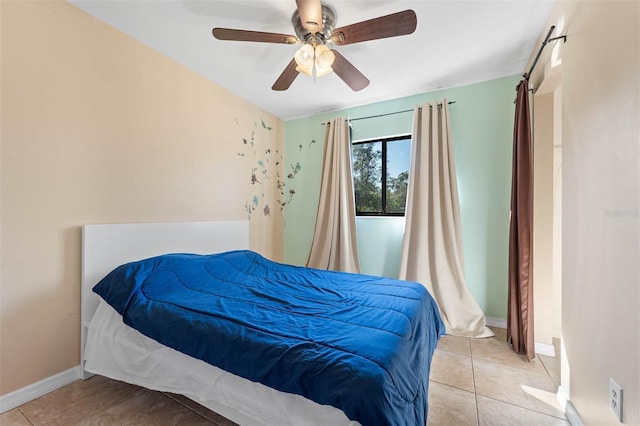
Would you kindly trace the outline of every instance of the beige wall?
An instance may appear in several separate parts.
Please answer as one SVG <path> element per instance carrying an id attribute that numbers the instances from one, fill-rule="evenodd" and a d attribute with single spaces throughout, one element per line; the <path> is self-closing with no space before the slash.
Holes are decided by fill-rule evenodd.
<path id="1" fill-rule="evenodd" d="M 534 96 L 533 121 L 533 131 L 534 137 L 533 160 L 534 169 L 533 198 L 534 205 L 533 216 L 533 273 L 535 289 L 534 294 L 534 322 L 535 342 L 552 347 L 553 341 L 553 217 L 553 189 L 554 97 L 553 93 L 538 94 Z"/>
<path id="2" fill-rule="evenodd" d="M 624 424 L 640 424 L 640 225 L 640 48 L 640 1 L 557 1 L 548 24 L 558 26 L 557 34 L 567 33 L 567 44 L 557 43 L 558 47 L 548 47 L 532 78 L 536 88 L 546 76 L 552 76 L 552 66 L 561 62 L 562 96 L 563 193 L 562 250 L 562 331 L 566 362 L 570 368 L 570 379 L 563 374 L 562 385 L 586 425 L 618 424 L 608 407 L 609 377 L 613 378 L 624 388 Z"/>
<path id="3" fill-rule="evenodd" d="M 251 248 L 279 261 L 282 255 L 282 225 L 275 179 L 275 159 L 282 151 L 283 122 L 63 1 L 0 1 L 2 38 L 1 62 L 1 259 L 0 394 L 11 392 L 79 364 L 80 264 L 81 225 L 88 223 L 246 219 L 245 203 L 257 196 L 258 205 L 251 218 Z M 251 186 L 251 169 L 270 159 L 265 166 L 272 179 Z M 270 217 L 264 214 L 264 205 L 271 206 Z"/>

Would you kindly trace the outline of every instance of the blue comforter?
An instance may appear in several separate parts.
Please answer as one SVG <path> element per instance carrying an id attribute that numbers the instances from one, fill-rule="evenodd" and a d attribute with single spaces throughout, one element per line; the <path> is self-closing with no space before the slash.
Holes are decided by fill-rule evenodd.
<path id="1" fill-rule="evenodd" d="M 113 271 L 93 289 L 122 316 L 125 323 L 158 342 L 237 375 L 282 391 L 302 395 L 318 403 L 338 407 L 351 419 L 366 425 L 425 425 L 428 409 L 427 396 L 430 362 L 439 337 L 444 334 L 444 327 L 433 299 L 421 284 L 363 275 L 318 270 L 275 263 L 251 251 L 236 251 L 213 255 L 171 254 L 122 265 Z"/>

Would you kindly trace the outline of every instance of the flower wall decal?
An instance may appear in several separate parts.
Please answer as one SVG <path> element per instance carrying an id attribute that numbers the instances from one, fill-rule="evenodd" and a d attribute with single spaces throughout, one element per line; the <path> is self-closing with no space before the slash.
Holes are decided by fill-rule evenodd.
<path id="1" fill-rule="evenodd" d="M 295 179 L 302 170 L 302 165 L 298 162 L 289 165 L 288 171 L 281 171 L 283 156 L 279 149 L 268 145 L 264 140 L 270 140 L 266 136 L 274 129 L 261 118 L 258 122 L 254 121 L 249 135 L 239 137 L 239 149 L 236 155 L 249 164 L 250 173 L 247 181 L 255 194 L 244 203 L 244 209 L 250 220 L 253 214 L 260 206 L 264 217 L 271 218 L 272 209 L 265 197 L 265 193 L 274 188 L 276 195 L 276 201 L 280 207 L 281 216 L 284 220 L 284 208 L 294 200 L 296 193 L 294 186 Z M 304 149 L 306 144 L 299 144 L 298 148 L 300 152 Z M 315 139 L 308 143 L 309 148 L 316 143 Z M 239 119 L 235 118 L 236 125 L 240 127 L 241 123 Z M 273 184 L 273 188 L 264 188 Z M 275 175 L 275 181 L 270 180 Z"/>

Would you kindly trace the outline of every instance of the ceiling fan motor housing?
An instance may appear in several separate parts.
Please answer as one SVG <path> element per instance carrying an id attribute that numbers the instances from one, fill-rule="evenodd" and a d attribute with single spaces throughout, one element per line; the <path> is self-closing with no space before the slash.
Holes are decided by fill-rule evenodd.
<path id="1" fill-rule="evenodd" d="M 306 43 L 322 45 L 331 39 L 332 32 L 335 27 L 336 15 L 333 9 L 323 3 L 321 7 L 322 13 L 322 30 L 314 35 L 304 27 L 300 19 L 299 13 L 297 9 L 292 16 L 292 22 L 296 34 L 298 38 Z"/>

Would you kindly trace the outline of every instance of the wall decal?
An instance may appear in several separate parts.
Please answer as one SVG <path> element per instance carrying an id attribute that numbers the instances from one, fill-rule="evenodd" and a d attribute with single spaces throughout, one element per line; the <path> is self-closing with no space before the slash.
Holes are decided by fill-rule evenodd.
<path id="1" fill-rule="evenodd" d="M 269 188 L 257 188 L 268 184 L 272 170 L 268 170 L 271 164 L 272 148 L 264 140 L 269 138 L 260 137 L 262 132 L 271 132 L 273 128 L 260 119 L 260 127 L 256 121 L 253 121 L 253 127 L 248 137 L 242 135 L 240 149 L 236 154 L 250 164 L 248 181 L 254 193 L 249 200 L 245 201 L 244 208 L 250 220 L 253 214 L 261 205 L 263 216 L 271 218 L 271 208 L 269 205 L 269 200 L 265 196 L 265 192 L 269 192 Z M 236 116 L 235 121 L 237 126 L 241 126 L 240 120 Z M 278 149 L 274 152 L 278 155 Z"/>
<path id="2" fill-rule="evenodd" d="M 255 120 L 248 137 L 240 136 L 240 145 L 237 156 L 248 162 L 250 171 L 247 181 L 253 193 L 252 197 L 244 202 L 244 208 L 250 220 L 253 214 L 260 206 L 264 217 L 271 218 L 272 209 L 265 197 L 265 192 L 269 193 L 273 190 L 277 191 L 275 201 L 280 207 L 281 218 L 284 222 L 284 208 L 293 201 L 297 191 L 293 186 L 296 177 L 302 170 L 302 166 L 299 161 L 289 165 L 289 171 L 280 171 L 283 156 L 277 148 L 268 146 L 264 140 L 266 135 L 273 130 L 263 119 L 259 119 L 260 124 Z M 310 147 L 317 142 L 313 138 L 307 146 Z M 304 144 L 298 144 L 299 153 L 303 150 Z M 241 127 L 240 121 L 236 116 L 235 121 L 237 126 Z M 275 182 L 270 179 L 275 175 Z"/>
<path id="3" fill-rule="evenodd" d="M 287 191 L 286 188 L 287 184 L 291 182 L 302 169 L 302 167 L 298 161 L 295 165 L 290 166 L 292 171 L 287 175 L 286 180 L 281 178 L 278 171 L 278 177 L 277 188 L 280 193 L 281 198 L 277 200 L 280 206 L 281 213 L 284 213 L 285 206 L 291 202 L 296 194 L 295 189 L 291 188 Z"/>

